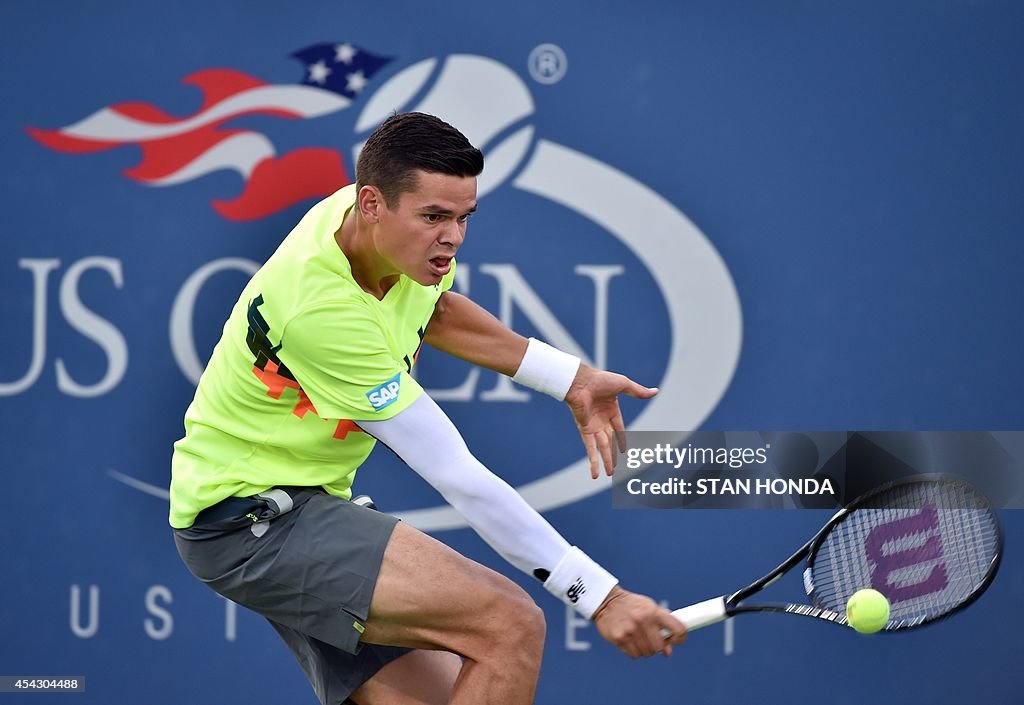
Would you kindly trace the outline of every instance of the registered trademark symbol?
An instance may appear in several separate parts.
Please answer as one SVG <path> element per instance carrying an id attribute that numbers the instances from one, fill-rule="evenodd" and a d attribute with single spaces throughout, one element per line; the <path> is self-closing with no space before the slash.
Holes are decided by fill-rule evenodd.
<path id="1" fill-rule="evenodd" d="M 533 79 L 539 83 L 549 85 L 559 82 L 566 74 L 568 67 L 568 62 L 565 53 L 558 45 L 546 43 L 537 46 L 531 52 L 528 59 L 528 68 Z"/>

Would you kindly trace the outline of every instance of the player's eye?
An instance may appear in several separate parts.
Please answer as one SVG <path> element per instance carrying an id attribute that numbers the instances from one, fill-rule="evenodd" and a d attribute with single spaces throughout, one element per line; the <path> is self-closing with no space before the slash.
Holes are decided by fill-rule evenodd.
<path id="1" fill-rule="evenodd" d="M 424 213 L 423 217 L 427 223 L 431 224 L 435 224 L 440 222 L 443 218 L 442 214 L 432 213 Z"/>
<path id="2" fill-rule="evenodd" d="M 470 218 L 472 214 L 473 213 L 466 213 L 466 214 L 459 216 L 458 221 L 461 223 L 466 223 Z"/>

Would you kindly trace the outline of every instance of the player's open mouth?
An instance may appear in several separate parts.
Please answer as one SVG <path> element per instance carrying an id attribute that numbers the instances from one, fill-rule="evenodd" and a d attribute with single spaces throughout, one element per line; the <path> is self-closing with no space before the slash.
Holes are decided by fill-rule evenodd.
<path id="1" fill-rule="evenodd" d="M 445 275 L 450 271 L 452 258 L 448 257 L 437 257 L 429 260 L 432 269 L 437 273 L 441 275 Z"/>

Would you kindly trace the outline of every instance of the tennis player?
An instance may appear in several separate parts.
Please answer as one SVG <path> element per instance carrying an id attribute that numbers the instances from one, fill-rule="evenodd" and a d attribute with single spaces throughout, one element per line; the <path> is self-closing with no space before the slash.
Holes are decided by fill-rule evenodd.
<path id="1" fill-rule="evenodd" d="M 432 485 L 500 555 L 594 623 L 600 634 L 633 658 L 665 653 L 685 638 L 683 625 L 647 597 L 623 590 L 615 577 L 566 540 L 516 493 L 473 456 L 455 426 L 410 374 L 422 342 L 569 403 L 596 477 L 602 462 L 610 475 L 614 462 L 616 432 L 624 431 L 617 395 L 649 398 L 658 392 L 620 375 L 593 369 L 571 355 L 514 333 L 470 300 L 451 291 L 456 255 L 476 206 L 476 180 L 484 158 L 457 129 L 432 116 L 410 112 L 390 117 L 368 140 L 357 163 L 357 182 L 314 205 L 247 285 L 231 313 L 185 417 L 185 436 L 174 445 L 170 518 L 178 551 L 193 574 L 220 594 L 265 616 L 293 651 L 323 705 L 432 703 L 515 704 L 533 702 L 546 630 L 542 612 L 518 585 L 389 515 L 349 502 L 356 471 L 379 440 Z"/>

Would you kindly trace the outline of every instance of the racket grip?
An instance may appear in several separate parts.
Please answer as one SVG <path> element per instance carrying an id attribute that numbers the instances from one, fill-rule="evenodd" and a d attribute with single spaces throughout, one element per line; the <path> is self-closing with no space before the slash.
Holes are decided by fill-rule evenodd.
<path id="1" fill-rule="evenodd" d="M 687 630 L 691 631 L 723 621 L 728 616 L 725 605 L 725 596 L 711 599 L 675 610 L 670 614 L 685 625 Z"/>

